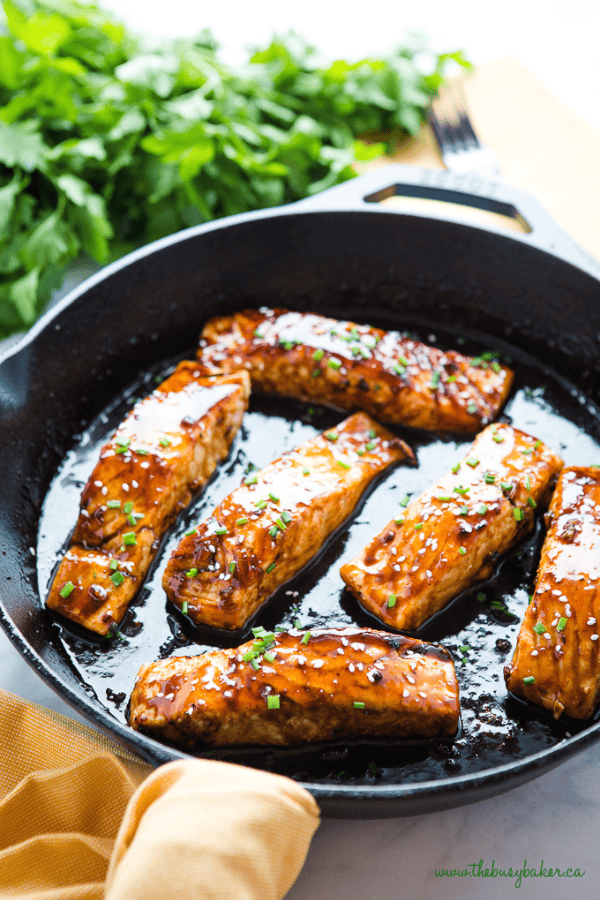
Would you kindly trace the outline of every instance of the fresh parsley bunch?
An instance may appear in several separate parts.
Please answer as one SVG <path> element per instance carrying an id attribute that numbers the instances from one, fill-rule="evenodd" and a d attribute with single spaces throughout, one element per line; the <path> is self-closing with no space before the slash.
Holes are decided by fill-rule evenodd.
<path id="1" fill-rule="evenodd" d="M 293 201 L 355 176 L 352 163 L 382 154 L 387 145 L 357 141 L 356 136 L 374 132 L 399 136 L 417 133 L 430 98 L 440 85 L 447 59 L 470 66 L 460 53 L 436 56 L 425 75 L 414 60 L 422 48 L 416 44 L 400 48 L 386 60 L 322 63 L 314 49 L 292 33 L 253 55 L 245 66 L 235 71 L 220 62 L 212 36 L 205 32 L 193 40 L 150 43 L 132 35 L 99 8 L 70 0 L 4 0 L 5 29 L 0 36 L 0 338 L 30 325 L 45 307 L 52 289 L 60 284 L 65 266 L 84 251 L 101 264 L 153 239 L 218 217 Z"/>

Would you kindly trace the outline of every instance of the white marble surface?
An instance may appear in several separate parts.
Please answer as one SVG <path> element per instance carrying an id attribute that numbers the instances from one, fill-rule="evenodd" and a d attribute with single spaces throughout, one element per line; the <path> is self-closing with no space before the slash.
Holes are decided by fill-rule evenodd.
<path id="1" fill-rule="evenodd" d="M 600 763 L 597 746 L 541 778 L 492 800 L 449 811 L 409 818 L 368 821 L 324 821 L 313 840 L 303 872 L 285 900 L 472 900 L 502 900 L 516 895 L 528 898 L 591 900 L 600 895 Z M 308 0 L 301 6 L 263 0 L 250 4 L 230 3 L 212 7 L 183 0 L 171 0 L 169 18 L 165 23 L 164 5 L 144 0 L 107 0 L 134 27 L 161 33 L 193 33 L 205 24 L 215 30 L 233 60 L 244 45 L 263 41 L 276 28 L 282 32 L 292 25 L 335 56 L 383 51 L 409 26 L 428 30 L 440 47 L 464 46 L 476 62 L 507 52 L 515 53 L 564 100 L 600 128 L 600 109 L 595 92 L 599 7 L 590 0 L 573 0 L 568 4 L 507 0 L 490 19 L 489 5 L 462 0 L 452 5 L 433 0 L 424 6 L 375 0 L 366 8 L 344 4 L 345 14 L 341 17 L 342 4 Z M 73 713 L 26 665 L 0 631 L 0 687 L 69 715 Z M 435 877 L 435 869 L 464 869 L 480 862 L 489 867 L 520 869 L 524 863 L 538 871 L 541 865 L 586 871 L 582 878 L 524 878 L 519 889 L 514 878 L 486 877 Z"/>

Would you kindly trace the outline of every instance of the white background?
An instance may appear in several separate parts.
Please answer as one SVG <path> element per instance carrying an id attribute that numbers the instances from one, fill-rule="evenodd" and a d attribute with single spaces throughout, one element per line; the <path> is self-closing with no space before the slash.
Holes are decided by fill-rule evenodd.
<path id="1" fill-rule="evenodd" d="M 540 779 L 493 800 L 452 811 L 411 818 L 370 822 L 327 821 L 315 836 L 304 870 L 287 900 L 445 900 L 523 898 L 594 900 L 599 896 L 600 765 L 594 748 Z M 176 0 L 161 3 L 145 0 L 107 0 L 103 3 L 135 30 L 159 36 L 189 36 L 207 26 L 223 45 L 225 60 L 234 63 L 244 60 L 247 45 L 264 45 L 273 34 L 293 28 L 331 57 L 357 58 L 387 52 L 410 28 L 428 32 L 435 50 L 464 49 L 475 63 L 510 53 L 518 57 L 562 100 L 600 129 L 599 68 L 600 5 L 585 0 L 513 1 L 492 4 L 483 0 L 430 0 L 422 4 L 371 0 L 359 4 L 306 0 L 296 4 L 266 0 L 214 4 Z M 436 866 L 465 866 L 481 859 L 504 866 L 519 866 L 526 857 L 530 865 L 578 866 L 586 871 L 584 879 L 528 879 L 517 892 L 513 881 L 494 879 L 440 879 L 433 876 Z M 0 632 L 0 685 L 26 698 L 68 713 L 68 709 L 26 666 L 6 638 Z"/>

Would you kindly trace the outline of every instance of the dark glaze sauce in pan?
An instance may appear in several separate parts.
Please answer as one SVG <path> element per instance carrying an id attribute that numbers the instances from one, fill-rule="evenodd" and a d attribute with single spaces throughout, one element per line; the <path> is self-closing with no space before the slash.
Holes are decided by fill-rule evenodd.
<path id="1" fill-rule="evenodd" d="M 588 726 L 589 722 L 553 721 L 549 715 L 508 696 L 501 669 L 512 658 L 519 626 L 531 593 L 544 534 L 541 514 L 533 532 L 497 563 L 492 577 L 454 600 L 415 635 L 444 646 L 454 657 L 460 687 L 462 726 L 456 741 L 351 741 L 278 750 L 243 748 L 211 750 L 205 755 L 261 767 L 312 783 L 360 785 L 411 783 L 481 771 L 531 755 Z M 222 498 L 238 486 L 250 465 L 262 467 L 289 449 L 343 420 L 346 414 L 294 400 L 253 396 L 243 425 L 224 464 L 167 535 L 143 587 L 120 626 L 121 638 L 93 639 L 55 618 L 55 640 L 90 695 L 120 721 L 126 721 L 127 702 L 140 665 L 173 655 L 193 655 L 216 646 L 235 646 L 248 638 L 248 629 L 234 636 L 195 628 L 167 602 L 161 584 L 162 574 L 171 552 L 189 526 L 209 515 Z M 391 428 L 417 452 L 418 468 L 396 467 L 375 487 L 351 523 L 333 538 L 314 563 L 284 587 L 256 618 L 267 630 L 279 625 L 304 628 L 358 626 L 383 627 L 360 607 L 344 586 L 338 571 L 341 564 L 355 556 L 389 519 L 397 515 L 404 496 L 417 497 L 465 455 L 472 439 Z M 488 349 L 499 349 L 516 373 L 514 388 L 501 418 L 544 441 L 570 465 L 600 465 L 600 413 L 578 390 L 534 360 L 490 337 L 471 342 L 420 327 L 417 337 L 437 346 L 476 355 Z M 50 487 L 41 516 L 37 555 L 40 592 L 45 598 L 53 571 L 76 522 L 81 492 L 103 444 L 131 407 L 132 398 L 145 396 L 173 367 L 174 360 L 147 371 L 103 412 L 78 439 Z M 398 323 L 375 323 L 382 327 L 398 327 Z"/>

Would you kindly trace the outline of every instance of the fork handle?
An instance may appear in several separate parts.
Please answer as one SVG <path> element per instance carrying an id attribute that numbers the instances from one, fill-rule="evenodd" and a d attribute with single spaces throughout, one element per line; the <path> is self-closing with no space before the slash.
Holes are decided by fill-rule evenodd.
<path id="1" fill-rule="evenodd" d="M 397 213 L 403 211 L 379 206 L 377 202 L 392 196 L 439 200 L 454 204 L 482 209 L 522 221 L 531 229 L 528 234 L 502 228 L 492 223 L 476 227 L 518 240 L 559 257 L 596 277 L 600 276 L 600 264 L 566 233 L 535 198 L 500 179 L 486 179 L 472 173 L 459 173 L 421 168 L 399 164 L 389 164 L 296 203 L 295 207 L 317 211 L 363 211 Z M 447 207 L 435 211 L 434 218 L 465 224 L 459 212 Z M 432 217 L 430 209 L 420 212 L 410 208 L 410 215 Z"/>

